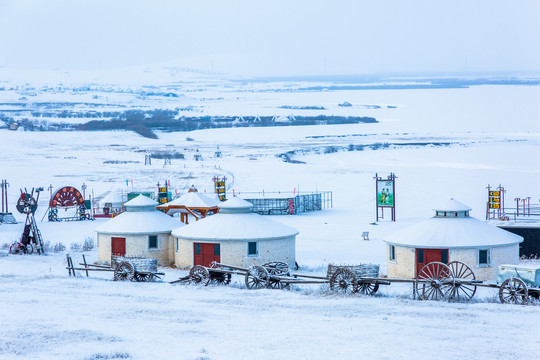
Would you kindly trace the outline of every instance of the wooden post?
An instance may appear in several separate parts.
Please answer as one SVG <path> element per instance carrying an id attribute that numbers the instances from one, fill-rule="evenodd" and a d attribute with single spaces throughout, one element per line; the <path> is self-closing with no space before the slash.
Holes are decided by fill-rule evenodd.
<path id="1" fill-rule="evenodd" d="M 82 256 L 83 256 L 83 261 L 85 269 L 88 269 L 88 267 L 85 257 L 84 253 Z M 87 278 L 89 276 L 88 271 L 89 270 L 86 270 L 86 274 Z"/>

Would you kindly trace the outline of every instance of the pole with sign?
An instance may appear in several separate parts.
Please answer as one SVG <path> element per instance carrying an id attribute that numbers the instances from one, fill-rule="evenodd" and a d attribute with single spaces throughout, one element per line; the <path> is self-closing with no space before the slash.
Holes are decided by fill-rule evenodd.
<path id="1" fill-rule="evenodd" d="M 390 208 L 391 212 L 391 220 L 395 222 L 395 206 L 396 202 L 395 195 L 395 182 L 396 176 L 392 172 L 386 179 L 380 178 L 377 173 L 374 178 L 376 182 L 376 221 L 379 221 L 379 219 L 384 219 L 384 208 Z"/>
<path id="2" fill-rule="evenodd" d="M 488 183 L 487 190 L 488 188 L 488 198 L 487 207 L 486 220 L 495 219 L 505 219 L 504 208 L 504 193 L 506 192 L 502 186 L 500 185 L 493 191 Z"/>

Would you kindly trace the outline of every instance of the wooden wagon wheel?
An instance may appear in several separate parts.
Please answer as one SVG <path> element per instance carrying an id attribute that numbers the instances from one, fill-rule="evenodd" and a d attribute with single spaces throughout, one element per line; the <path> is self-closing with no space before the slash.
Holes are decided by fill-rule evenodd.
<path id="1" fill-rule="evenodd" d="M 261 265 L 263 267 L 267 270 L 270 275 L 279 276 L 290 276 L 290 270 L 288 264 L 283 262 L 275 261 L 273 262 L 268 262 Z M 281 282 L 281 281 L 275 278 L 270 278 L 268 287 L 274 289 L 282 289 L 289 288 L 291 284 Z"/>
<path id="2" fill-rule="evenodd" d="M 268 271 L 264 267 L 257 265 L 250 267 L 248 271 L 245 276 L 245 284 L 248 289 L 258 289 L 267 288 L 269 284 L 269 279 L 270 277 Z"/>
<path id="3" fill-rule="evenodd" d="M 34 248 L 32 244 L 30 243 L 25 246 L 25 253 L 28 254 L 32 254 L 34 252 Z"/>
<path id="4" fill-rule="evenodd" d="M 415 283 L 415 290 L 420 300 L 433 300 L 448 299 L 454 286 L 454 276 L 452 271 L 446 264 L 439 262 L 432 262 L 423 266 L 419 273 Z"/>
<path id="5" fill-rule="evenodd" d="M 225 273 L 215 272 L 210 271 L 211 280 L 219 284 L 228 285 L 231 281 L 231 274 L 229 273 Z"/>
<path id="6" fill-rule="evenodd" d="M 133 265 L 128 262 L 124 261 L 119 263 L 118 264 L 114 272 L 114 281 L 123 281 L 127 280 L 132 282 L 135 276 L 135 271 Z"/>
<path id="7" fill-rule="evenodd" d="M 24 245 L 23 245 L 19 242 L 15 242 L 10 246 L 9 253 L 12 254 L 19 254 L 19 255 L 24 253 Z"/>
<path id="8" fill-rule="evenodd" d="M 371 295 L 375 294 L 378 290 L 379 288 L 379 284 L 375 283 L 359 283 L 357 287 L 357 291 L 362 294 L 367 295 Z"/>
<path id="9" fill-rule="evenodd" d="M 206 286 L 209 284 L 211 277 L 210 279 L 210 274 L 208 270 L 204 267 L 200 265 L 195 265 L 190 271 L 189 275 L 189 279 L 192 283 Z"/>
<path id="10" fill-rule="evenodd" d="M 338 268 L 334 273 L 330 279 L 330 289 L 336 292 L 345 294 L 352 293 L 356 292 L 358 289 L 358 285 L 356 277 L 353 272 L 349 269 L 345 268 Z"/>
<path id="11" fill-rule="evenodd" d="M 468 300 L 472 299 L 476 292 L 478 286 L 471 284 L 462 284 L 459 280 L 455 281 L 455 282 L 450 294 L 450 299 L 455 300 Z M 462 262 L 458 261 L 453 261 L 447 264 L 453 274 L 455 279 L 472 280 L 477 280 L 473 271 L 469 266 Z"/>
<path id="12" fill-rule="evenodd" d="M 290 270 L 288 264 L 278 261 L 274 261 L 272 262 L 268 262 L 261 265 L 263 267 L 267 270 L 269 274 L 274 275 L 290 275 Z"/>
<path id="13" fill-rule="evenodd" d="M 527 286 L 521 279 L 512 277 L 504 280 L 500 287 L 499 292 L 499 296 L 501 303 L 526 304 L 528 300 L 528 290 Z"/>
<path id="14" fill-rule="evenodd" d="M 147 274 L 143 274 L 138 272 L 135 272 L 135 274 L 134 279 L 138 282 L 144 282 L 148 281 L 147 278 Z"/>

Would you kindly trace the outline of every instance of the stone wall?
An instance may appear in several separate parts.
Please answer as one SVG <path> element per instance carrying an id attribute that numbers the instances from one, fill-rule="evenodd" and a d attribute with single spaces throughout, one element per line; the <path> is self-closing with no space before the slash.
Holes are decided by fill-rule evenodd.
<path id="1" fill-rule="evenodd" d="M 395 260 L 393 261 L 389 260 L 389 253 L 390 245 L 387 244 L 387 273 L 388 277 L 392 278 L 396 278 L 411 279 L 416 277 L 416 256 L 414 248 L 404 247 L 395 245 Z"/>
<path id="2" fill-rule="evenodd" d="M 502 264 L 519 264 L 519 247 L 517 243 L 513 245 L 488 248 L 467 248 L 449 249 L 449 261 L 460 261 L 468 265 L 474 272 L 478 280 L 495 280 L 497 276 L 498 266 Z M 416 257 L 415 248 L 395 246 L 395 261 L 389 261 L 389 249 L 390 245 L 387 244 L 387 275 L 391 278 L 416 278 Z M 478 263 L 478 249 L 489 249 L 491 262 L 488 266 L 484 265 L 480 266 Z"/>
<path id="3" fill-rule="evenodd" d="M 111 259 L 111 237 L 122 237 L 126 238 L 126 256 L 139 256 L 159 259 L 157 263 L 161 266 L 171 265 L 174 261 L 172 243 L 172 236 L 168 233 L 164 233 L 160 234 L 127 235 L 98 234 L 98 261 L 103 262 L 110 263 Z M 148 249 L 148 239 L 149 235 L 158 235 L 158 249 Z"/>
<path id="4" fill-rule="evenodd" d="M 295 236 L 280 239 L 258 240 L 258 256 L 248 256 L 248 241 L 244 240 L 219 240 L 211 241 L 191 240 L 179 238 L 178 243 L 179 250 L 175 252 L 175 265 L 180 268 L 193 266 L 194 254 L 194 243 L 220 243 L 220 253 L 221 263 L 227 264 L 233 266 L 246 267 L 271 261 L 282 261 L 288 263 L 291 267 L 295 266 Z M 177 242 L 175 237 L 174 242 Z"/>
<path id="5" fill-rule="evenodd" d="M 518 244 L 514 244 L 514 245 L 489 248 L 491 253 L 490 255 L 491 261 L 488 266 L 484 265 L 480 266 L 478 263 L 478 252 L 479 248 L 461 249 L 451 249 L 449 252 L 449 261 L 460 261 L 468 265 L 474 272 L 478 280 L 496 280 L 498 268 L 499 265 L 504 264 L 519 264 L 519 248 Z M 489 249 L 487 248 L 481 248 L 482 249 Z"/>

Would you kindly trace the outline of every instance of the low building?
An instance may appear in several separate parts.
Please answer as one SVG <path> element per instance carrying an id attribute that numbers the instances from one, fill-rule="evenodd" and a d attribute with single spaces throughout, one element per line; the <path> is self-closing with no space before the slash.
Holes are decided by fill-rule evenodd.
<path id="1" fill-rule="evenodd" d="M 291 266 L 295 266 L 295 242 L 298 231 L 295 229 L 262 216 L 251 212 L 253 205 L 237 196 L 221 204 L 219 213 L 177 229 L 173 230 L 175 253 L 175 264 L 179 267 L 189 267 L 195 265 L 209 266 L 212 261 L 219 262 L 233 266 L 246 267 L 271 261 L 282 261 L 287 263 Z"/>
<path id="2" fill-rule="evenodd" d="M 174 254 L 172 244 L 171 231 L 184 225 L 180 222 L 156 209 L 157 202 L 143 195 L 140 195 L 124 204 L 126 211 L 96 228 L 98 239 L 98 260 L 104 262 L 111 262 L 111 255 L 128 256 L 140 256 L 156 258 L 159 265 L 171 265 L 174 261 Z"/>
<path id="3" fill-rule="evenodd" d="M 502 264 L 517 264 L 519 260 L 519 244 L 523 241 L 522 237 L 511 233 L 469 216 L 471 208 L 451 198 L 449 201 L 435 209 L 435 216 L 403 229 L 385 238 L 387 245 L 387 272 L 389 277 L 398 278 L 415 278 L 425 264 L 435 261 L 446 263 L 453 261 L 461 261 L 469 266 L 480 280 L 495 280 L 497 273 L 497 267 Z"/>

